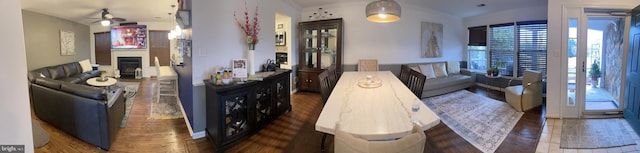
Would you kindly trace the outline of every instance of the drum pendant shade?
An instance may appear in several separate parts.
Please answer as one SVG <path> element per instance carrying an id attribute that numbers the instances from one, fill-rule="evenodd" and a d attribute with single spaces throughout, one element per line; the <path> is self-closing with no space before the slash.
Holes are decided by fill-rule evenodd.
<path id="1" fill-rule="evenodd" d="M 401 8 L 399 4 L 393 0 L 378 0 L 368 4 L 366 7 L 366 16 L 368 21 L 384 23 L 393 22 L 400 20 L 401 12 Z"/>

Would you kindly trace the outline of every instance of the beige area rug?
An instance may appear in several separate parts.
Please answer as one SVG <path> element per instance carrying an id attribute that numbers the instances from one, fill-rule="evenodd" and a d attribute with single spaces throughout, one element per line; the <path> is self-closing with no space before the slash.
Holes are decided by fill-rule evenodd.
<path id="1" fill-rule="evenodd" d="M 465 90 L 461 90 L 455 92 L 435 97 L 423 99 L 422 101 L 440 117 L 441 121 L 449 127 L 455 132 L 481 151 L 484 152 L 494 152 L 504 140 L 523 114 L 522 112 L 518 112 L 506 103 L 502 102 L 486 97 L 475 94 Z"/>
<path id="2" fill-rule="evenodd" d="M 151 103 L 151 111 L 150 115 L 147 119 L 172 119 L 183 118 L 182 112 L 178 102 L 177 101 L 176 97 L 172 96 L 160 96 L 160 100 L 156 101 L 156 97 L 155 94 L 153 100 Z M 162 93 L 166 93 L 166 89 L 167 89 L 171 88 L 171 84 L 167 84 L 161 83 L 161 89 Z M 175 92 L 173 91 L 168 91 L 171 92 Z"/>
<path id="3" fill-rule="evenodd" d="M 581 119 L 583 120 L 575 119 L 563 119 L 563 122 L 560 143 L 560 148 L 567 149 L 583 149 L 606 148 L 623 146 L 636 144 L 630 134 L 636 134 L 634 133 L 629 133 L 625 127 L 626 121 L 623 119 Z"/>

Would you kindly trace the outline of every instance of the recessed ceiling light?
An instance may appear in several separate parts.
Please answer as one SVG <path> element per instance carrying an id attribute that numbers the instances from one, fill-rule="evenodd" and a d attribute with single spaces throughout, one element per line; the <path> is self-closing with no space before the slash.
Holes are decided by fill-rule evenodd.
<path id="1" fill-rule="evenodd" d="M 479 7 L 483 7 L 487 5 L 484 4 L 479 4 L 475 6 Z"/>

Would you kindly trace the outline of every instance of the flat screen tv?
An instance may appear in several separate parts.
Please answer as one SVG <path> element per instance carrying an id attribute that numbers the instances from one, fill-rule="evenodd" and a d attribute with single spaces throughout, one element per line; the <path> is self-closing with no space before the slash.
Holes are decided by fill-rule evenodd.
<path id="1" fill-rule="evenodd" d="M 146 25 L 127 25 L 123 26 L 113 26 L 110 31 L 111 35 L 111 49 L 143 49 L 147 48 L 147 29 Z"/>

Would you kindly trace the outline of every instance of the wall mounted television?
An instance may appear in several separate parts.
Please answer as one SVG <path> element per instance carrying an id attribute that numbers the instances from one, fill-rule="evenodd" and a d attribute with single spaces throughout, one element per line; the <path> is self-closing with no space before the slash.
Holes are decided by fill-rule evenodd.
<path id="1" fill-rule="evenodd" d="M 125 25 L 123 26 L 115 26 L 111 27 L 111 49 L 143 49 L 147 48 L 147 29 L 146 25 Z"/>

